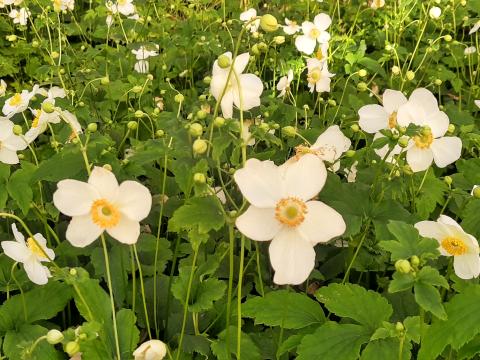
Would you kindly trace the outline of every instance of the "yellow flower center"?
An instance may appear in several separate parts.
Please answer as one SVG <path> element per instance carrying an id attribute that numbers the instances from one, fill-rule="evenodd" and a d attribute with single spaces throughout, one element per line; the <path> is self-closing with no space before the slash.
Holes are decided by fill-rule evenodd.
<path id="1" fill-rule="evenodd" d="M 312 29 L 311 30 L 309 34 L 310 37 L 316 39 L 319 37 L 320 33 L 320 31 L 318 29 L 314 28 Z"/>
<path id="2" fill-rule="evenodd" d="M 458 238 L 454 237 L 446 237 L 441 241 L 441 245 L 445 251 L 454 256 L 463 255 L 467 253 L 468 249 L 468 248 L 464 241 Z"/>
<path id="3" fill-rule="evenodd" d="M 427 125 L 426 127 L 425 127 L 421 130 L 419 134 L 414 136 L 413 139 L 415 143 L 416 147 L 420 148 L 421 149 L 425 149 L 429 148 L 433 141 L 433 136 L 431 130 Z"/>
<path id="4" fill-rule="evenodd" d="M 394 112 L 389 116 L 388 121 L 388 125 L 391 130 L 397 126 L 397 112 Z"/>
<path id="5" fill-rule="evenodd" d="M 111 228 L 115 226 L 119 223 L 120 219 L 120 213 L 117 207 L 109 202 L 105 199 L 99 199 L 94 202 L 92 206 L 90 211 L 93 222 L 100 227 L 106 229 Z"/>
<path id="6" fill-rule="evenodd" d="M 301 224 L 304 220 L 307 212 L 307 207 L 304 201 L 294 197 L 282 198 L 277 204 L 275 211 L 275 216 L 278 221 L 290 227 L 296 227 Z"/>
<path id="7" fill-rule="evenodd" d="M 307 81 L 311 84 L 314 84 L 318 82 L 321 78 L 321 71 L 318 67 L 313 69 L 308 73 L 307 77 Z"/>
<path id="8" fill-rule="evenodd" d="M 42 248 L 30 237 L 27 240 L 27 246 L 30 251 L 39 257 L 48 258 L 48 257 Z"/>
<path id="9" fill-rule="evenodd" d="M 37 128 L 39 124 L 40 117 L 42 112 L 41 110 L 37 110 L 36 115 L 36 116 L 32 122 L 32 126 L 31 127 L 33 128 Z"/>
<path id="10" fill-rule="evenodd" d="M 321 60 L 325 58 L 325 54 L 323 54 L 322 50 L 320 47 L 316 53 L 316 58 L 319 60 Z"/>
<path id="11" fill-rule="evenodd" d="M 17 106 L 21 104 L 22 100 L 21 94 L 17 93 L 10 99 L 9 104 L 12 106 Z"/>
<path id="12" fill-rule="evenodd" d="M 127 0 L 118 0 L 118 4 L 122 6 L 126 4 L 127 2 Z"/>

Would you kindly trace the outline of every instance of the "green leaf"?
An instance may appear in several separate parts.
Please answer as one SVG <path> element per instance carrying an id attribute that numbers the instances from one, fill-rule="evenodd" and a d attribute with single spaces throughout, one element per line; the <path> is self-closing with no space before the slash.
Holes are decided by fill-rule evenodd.
<path id="1" fill-rule="evenodd" d="M 5 331 L 16 328 L 21 325 L 52 318 L 59 312 L 65 308 L 66 304 L 70 301 L 72 294 L 70 287 L 62 283 L 51 281 L 45 285 L 33 288 L 31 291 L 11 297 L 2 304 L 0 308 L 0 331 Z"/>
<path id="2" fill-rule="evenodd" d="M 35 181 L 45 180 L 53 182 L 68 178 L 75 178 L 77 174 L 84 170 L 84 165 L 81 153 L 76 148 L 74 149 L 64 150 L 41 162 L 38 168 L 33 175 L 32 181 L 37 182 Z"/>
<path id="3" fill-rule="evenodd" d="M 306 327 L 313 324 L 321 324 L 326 320 L 322 309 L 320 305 L 306 295 L 285 290 L 268 292 L 264 297 L 255 297 L 246 301 L 242 308 L 242 315 L 254 319 L 256 324 L 263 324 L 269 326 L 280 326 L 286 329 L 298 329 Z"/>
<path id="4" fill-rule="evenodd" d="M 398 272 L 393 273 L 393 277 L 392 281 L 390 281 L 389 285 L 388 290 L 390 293 L 394 293 L 407 290 L 411 288 L 414 284 L 415 282 L 415 278 L 412 273 L 409 273 L 405 274 Z"/>
<path id="5" fill-rule="evenodd" d="M 12 174 L 7 184 L 7 189 L 12 199 L 14 199 L 24 214 L 28 213 L 31 203 L 33 199 L 33 192 L 31 186 L 31 181 L 32 175 L 35 170 L 35 166 L 27 162 L 22 162 L 22 169 L 19 169 Z"/>
<path id="6" fill-rule="evenodd" d="M 446 183 L 435 176 L 434 171 L 429 171 L 427 176 L 419 193 L 415 198 L 415 205 L 417 214 L 421 218 L 428 218 L 431 213 L 435 210 L 437 204 L 442 204 L 444 201 L 444 194 L 448 191 L 448 187 Z"/>
<path id="7" fill-rule="evenodd" d="M 418 230 L 411 225 L 398 221 L 390 221 L 387 226 L 387 227 L 390 232 L 397 240 L 385 241 L 379 242 L 379 246 L 388 251 L 391 252 L 391 259 L 394 261 L 401 259 L 407 259 L 415 255 L 424 258 L 435 258 L 439 256 L 438 247 L 438 243 L 436 240 L 425 238 L 419 239 L 419 235 Z"/>
<path id="8" fill-rule="evenodd" d="M 362 353 L 360 360 L 398 359 L 399 359 L 399 349 L 400 343 L 398 338 L 390 338 L 386 339 L 381 339 L 369 342 Z M 411 345 L 408 341 L 403 345 L 402 358 L 406 360 L 411 359 L 410 349 Z"/>
<path id="9" fill-rule="evenodd" d="M 445 347 L 451 345 L 453 349 L 459 349 L 465 344 L 470 341 L 480 333 L 480 285 L 474 285 L 465 288 L 464 292 L 456 295 L 445 305 L 447 320 L 437 320 L 428 328 L 422 340 L 422 346 L 418 356 L 418 360 L 435 360 L 442 353 Z"/>
<path id="10" fill-rule="evenodd" d="M 431 285 L 419 282 L 414 284 L 414 289 L 415 299 L 418 304 L 424 309 L 430 312 L 436 316 L 441 319 L 446 319 L 447 315 L 443 306 L 441 298 L 437 288 Z"/>
<path id="11" fill-rule="evenodd" d="M 218 337 L 219 339 L 211 344 L 212 351 L 218 360 L 231 360 L 232 358 L 231 354 L 234 354 L 236 357 L 237 341 L 237 328 L 231 325 L 228 329 L 221 332 Z M 241 360 L 260 360 L 261 358 L 260 351 L 248 334 L 242 332 L 240 340 L 241 346 Z M 226 343 L 228 337 L 229 344 L 230 354 L 228 352 Z"/>
<path id="12" fill-rule="evenodd" d="M 131 358 L 132 354 L 135 349 L 137 344 L 139 341 L 140 333 L 136 326 L 136 319 L 135 315 L 132 310 L 128 309 L 122 309 L 116 313 L 117 324 L 118 330 L 118 334 L 120 347 L 121 357 L 127 359 Z"/>
<path id="13" fill-rule="evenodd" d="M 416 281 L 435 286 L 440 286 L 446 288 L 444 289 L 449 289 L 449 285 L 446 279 L 441 275 L 440 274 L 438 270 L 429 266 L 424 266 L 417 274 Z"/>
<path id="14" fill-rule="evenodd" d="M 205 197 L 197 197 L 189 199 L 186 203 L 175 211 L 172 217 L 169 221 L 169 230 L 172 231 L 177 232 L 181 230 L 187 230 L 198 229 L 199 234 L 205 234 L 212 230 L 219 230 L 224 224 L 225 220 L 218 201 L 214 196 L 207 196 Z"/>
<path id="15" fill-rule="evenodd" d="M 297 360 L 310 360 L 314 359 L 331 360 L 358 360 L 361 346 L 369 341 L 371 331 L 363 326 L 351 324 L 339 324 L 335 322 L 328 322 L 321 326 L 311 335 L 306 335 L 302 340 L 298 348 L 298 355 Z"/>
<path id="16" fill-rule="evenodd" d="M 480 222 L 478 218 L 478 214 L 480 213 L 480 199 L 472 198 L 467 204 L 462 212 L 463 220 L 461 224 L 462 228 L 468 233 L 472 235 L 478 239 L 480 236 Z"/>
<path id="17" fill-rule="evenodd" d="M 320 302 L 324 303 L 328 310 L 341 317 L 347 317 L 371 328 L 375 329 L 381 325 L 383 321 L 388 321 L 393 312 L 392 307 L 386 299 L 379 294 L 354 284 L 330 284 L 329 286 L 321 288 L 314 294 Z"/>

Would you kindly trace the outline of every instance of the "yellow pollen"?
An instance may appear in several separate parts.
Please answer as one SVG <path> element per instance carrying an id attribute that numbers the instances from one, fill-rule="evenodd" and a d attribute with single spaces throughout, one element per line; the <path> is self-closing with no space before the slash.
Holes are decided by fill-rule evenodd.
<path id="1" fill-rule="evenodd" d="M 316 53 L 316 58 L 319 60 L 321 60 L 325 58 L 325 56 L 322 51 L 320 47 Z"/>
<path id="2" fill-rule="evenodd" d="M 104 229 L 112 228 L 118 224 L 120 220 L 120 213 L 118 209 L 112 204 L 105 199 L 99 199 L 94 202 L 92 206 L 90 211 L 93 222 L 100 227 Z"/>
<path id="3" fill-rule="evenodd" d="M 21 104 L 22 100 L 21 94 L 17 93 L 10 99 L 9 104 L 12 106 L 17 106 Z"/>
<path id="4" fill-rule="evenodd" d="M 41 110 L 37 110 L 36 116 L 33 121 L 32 124 L 32 128 L 34 128 L 38 127 L 39 122 L 41 114 Z"/>
<path id="5" fill-rule="evenodd" d="M 441 245 L 445 251 L 454 256 L 463 255 L 467 253 L 468 249 L 464 241 L 458 238 L 452 237 L 446 237 L 441 241 Z"/>
<path id="6" fill-rule="evenodd" d="M 397 126 L 397 112 L 394 112 L 389 116 L 388 121 L 388 125 L 391 130 Z"/>
<path id="7" fill-rule="evenodd" d="M 275 211 L 275 216 L 278 221 L 287 226 L 292 227 L 296 227 L 301 224 L 304 220 L 307 212 L 307 207 L 305 202 L 295 197 L 282 198 L 277 204 Z"/>
<path id="8" fill-rule="evenodd" d="M 27 239 L 27 246 L 30 251 L 39 257 L 48 258 L 48 257 L 42 248 L 31 238 L 31 237 Z"/>
<path id="9" fill-rule="evenodd" d="M 425 149 L 429 148 L 433 141 L 433 135 L 430 133 L 426 134 L 415 135 L 413 138 L 413 139 L 417 148 L 424 149 Z"/>
<path id="10" fill-rule="evenodd" d="M 319 68 L 315 68 L 307 74 L 307 81 L 312 84 L 314 84 L 318 82 L 320 80 L 321 76 L 321 71 Z"/>
<path id="11" fill-rule="evenodd" d="M 309 35 L 310 37 L 315 39 L 319 37 L 320 33 L 320 31 L 318 29 L 314 28 L 310 31 Z"/>

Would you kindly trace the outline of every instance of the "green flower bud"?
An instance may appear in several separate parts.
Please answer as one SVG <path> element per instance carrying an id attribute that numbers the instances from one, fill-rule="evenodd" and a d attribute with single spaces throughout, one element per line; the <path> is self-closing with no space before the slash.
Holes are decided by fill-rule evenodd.
<path id="1" fill-rule="evenodd" d="M 262 29 L 266 32 L 271 32 L 276 31 L 279 25 L 277 20 L 273 15 L 269 14 L 266 14 L 261 17 L 260 25 Z"/>
<path id="2" fill-rule="evenodd" d="M 364 69 L 362 69 L 358 71 L 358 75 L 361 77 L 363 77 L 367 76 L 367 71 Z"/>
<path id="3" fill-rule="evenodd" d="M 132 92 L 136 93 L 140 93 L 142 90 L 142 86 L 138 85 L 137 85 L 132 88 Z"/>
<path id="4" fill-rule="evenodd" d="M 214 120 L 214 126 L 218 128 L 223 127 L 225 123 L 225 119 L 222 117 L 216 117 Z"/>
<path id="5" fill-rule="evenodd" d="M 448 42 L 452 41 L 452 36 L 450 35 L 445 35 L 444 39 L 445 39 L 446 42 Z"/>
<path id="6" fill-rule="evenodd" d="M 189 129 L 189 133 L 191 136 L 198 137 L 202 135 L 203 133 L 203 128 L 201 124 L 197 123 L 194 123 L 190 125 Z"/>
<path id="7" fill-rule="evenodd" d="M 444 178 L 444 182 L 448 185 L 450 186 L 452 184 L 453 180 L 450 176 L 445 176 Z"/>
<path id="8" fill-rule="evenodd" d="M 229 67 L 231 63 L 231 59 L 227 56 L 223 54 L 218 57 L 218 64 L 220 68 L 225 69 Z"/>
<path id="9" fill-rule="evenodd" d="M 110 77 L 106 76 L 102 78 L 101 79 L 100 81 L 102 85 L 108 85 L 110 81 L 109 82 L 109 78 Z"/>
<path id="10" fill-rule="evenodd" d="M 363 92 L 367 90 L 368 89 L 368 85 L 364 82 L 359 82 L 357 85 L 357 89 L 361 92 Z"/>
<path id="11" fill-rule="evenodd" d="M 97 131 L 98 127 L 97 123 L 89 123 L 87 127 L 87 130 L 91 133 L 93 133 Z"/>
<path id="12" fill-rule="evenodd" d="M 328 105 L 333 107 L 337 105 L 336 101 L 332 99 L 329 99 L 328 101 Z"/>
<path id="13" fill-rule="evenodd" d="M 251 50 L 253 54 L 258 56 L 258 54 L 259 56 L 261 52 L 258 46 L 258 44 L 254 44 L 251 48 Z"/>
<path id="14" fill-rule="evenodd" d="M 348 150 L 347 152 L 346 150 L 345 156 L 349 158 L 353 157 L 354 155 L 355 157 L 356 151 L 354 150 Z"/>
<path id="15" fill-rule="evenodd" d="M 267 132 L 270 130 L 270 126 L 266 123 L 264 123 L 264 122 L 260 124 L 259 127 L 262 131 Z"/>
<path id="16" fill-rule="evenodd" d="M 282 130 L 283 135 L 289 137 L 295 137 L 297 132 L 296 133 L 296 129 L 292 126 L 285 126 L 287 127 L 283 127 Z"/>
<path id="17" fill-rule="evenodd" d="M 197 118 L 200 119 L 204 119 L 206 118 L 208 113 L 204 110 L 198 110 L 196 114 Z"/>
<path id="18" fill-rule="evenodd" d="M 350 127 L 353 132 L 356 133 L 360 131 L 359 125 L 357 124 L 352 124 Z"/>
<path id="19" fill-rule="evenodd" d="M 71 341 L 67 343 L 64 348 L 65 352 L 70 356 L 72 356 L 79 352 L 80 350 L 80 346 L 77 342 L 73 341 Z"/>
<path id="20" fill-rule="evenodd" d="M 206 176 L 202 173 L 195 173 L 193 177 L 194 182 L 198 184 L 205 184 L 206 182 Z"/>
<path id="21" fill-rule="evenodd" d="M 415 255 L 411 257 L 410 262 L 413 266 L 417 267 L 420 263 L 420 260 L 418 256 Z"/>
<path id="22" fill-rule="evenodd" d="M 477 199 L 480 199 L 480 187 L 478 186 L 474 188 L 472 192 L 473 196 Z"/>
<path id="23" fill-rule="evenodd" d="M 198 154 L 199 155 L 203 154 L 207 151 L 208 145 L 207 141 L 202 139 L 199 139 L 195 140 L 192 146 L 192 147 L 194 154 Z"/>
<path id="24" fill-rule="evenodd" d="M 406 76 L 407 80 L 412 81 L 415 77 L 415 73 L 413 71 L 409 70 L 408 72 L 407 70 Z"/>
<path id="25" fill-rule="evenodd" d="M 209 85 L 211 81 L 211 77 L 210 76 L 206 76 L 205 78 L 204 76 L 203 82 L 207 85 Z"/>
<path id="26" fill-rule="evenodd" d="M 285 37 L 283 36 L 275 36 L 274 38 L 274 42 L 278 45 L 280 45 L 284 43 L 285 41 Z"/>
<path id="27" fill-rule="evenodd" d="M 407 274 L 412 270 L 411 265 L 409 261 L 404 259 L 402 259 L 397 261 L 396 260 L 395 266 L 396 270 L 401 273 L 406 274 Z"/>
<path id="28" fill-rule="evenodd" d="M 48 101 L 44 101 L 42 104 L 42 110 L 46 113 L 53 113 L 55 111 L 55 107 L 54 104 Z"/>
<path id="29" fill-rule="evenodd" d="M 454 124 L 449 124 L 447 132 L 450 134 L 453 134 L 454 133 L 456 128 Z"/>
<path id="30" fill-rule="evenodd" d="M 136 110 L 134 114 L 135 118 L 141 119 L 139 118 L 141 118 L 145 115 L 144 114 L 142 110 L 137 110 L 137 112 Z"/>
<path id="31" fill-rule="evenodd" d="M 165 132 L 164 134 L 164 130 L 158 129 L 160 130 L 157 130 L 155 134 L 156 136 L 156 137 L 160 138 L 164 136 Z"/>
<path id="32" fill-rule="evenodd" d="M 178 103 L 182 103 L 184 100 L 184 96 L 180 93 L 179 93 L 175 95 L 174 100 L 174 101 Z"/>
<path id="33" fill-rule="evenodd" d="M 398 139 L 398 144 L 400 147 L 405 148 L 408 146 L 409 142 L 409 141 L 408 137 L 404 136 L 403 136 Z"/>
<path id="34" fill-rule="evenodd" d="M 135 121 L 129 121 L 127 124 L 127 128 L 132 131 L 137 129 L 138 125 L 139 124 Z"/>
<path id="35" fill-rule="evenodd" d="M 64 340 L 64 335 L 59 331 L 55 329 L 51 329 L 53 330 L 49 330 L 46 336 L 46 339 L 48 343 L 54 345 L 59 343 Z"/>
<path id="36" fill-rule="evenodd" d="M 401 322 L 397 322 L 395 326 L 395 327 L 398 332 L 404 331 L 404 329 L 405 329 L 403 324 Z"/>
<path id="37" fill-rule="evenodd" d="M 441 79 L 435 79 L 434 84 L 437 86 L 441 86 L 443 82 L 442 81 Z"/>
<path id="38" fill-rule="evenodd" d="M 23 133 L 23 131 L 22 126 L 21 126 L 17 124 L 13 126 L 13 133 L 18 136 L 18 135 L 22 135 Z"/>
<path id="39" fill-rule="evenodd" d="M 69 271 L 70 275 L 72 276 L 76 276 L 77 274 L 77 270 L 75 268 L 71 268 Z"/>

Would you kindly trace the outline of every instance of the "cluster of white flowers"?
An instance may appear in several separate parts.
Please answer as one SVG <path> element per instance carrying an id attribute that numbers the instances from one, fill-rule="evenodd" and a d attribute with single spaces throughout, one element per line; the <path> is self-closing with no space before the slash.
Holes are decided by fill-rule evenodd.
<path id="1" fill-rule="evenodd" d="M 23 25 L 23 26 L 27 25 L 29 16 L 31 15 L 31 13 L 29 9 L 25 7 L 23 7 L 19 9 L 12 9 L 9 14 L 9 17 L 13 19 L 13 23 L 16 24 Z"/>
<path id="2" fill-rule="evenodd" d="M 58 12 L 63 11 L 72 11 L 74 10 L 75 0 L 52 0 L 54 9 L 54 11 Z"/>
<path id="3" fill-rule="evenodd" d="M 134 70 L 138 72 L 139 73 L 148 73 L 149 69 L 149 63 L 147 60 L 148 58 L 158 56 L 159 45 L 158 47 L 157 43 L 155 46 L 156 50 L 148 50 L 144 45 L 140 46 L 138 50 L 132 50 L 132 52 L 135 56 L 137 61 L 134 66 Z"/>
<path id="4" fill-rule="evenodd" d="M 459 159 L 461 154 L 462 143 L 460 138 L 453 136 L 445 136 L 450 125 L 448 115 L 440 110 L 435 96 L 428 89 L 420 88 L 412 92 L 408 100 L 400 91 L 386 90 L 383 96 L 383 106 L 377 105 L 366 105 L 359 109 L 359 125 L 366 132 L 375 134 L 375 139 L 383 136 L 381 130 L 390 130 L 397 134 L 401 128 L 405 128 L 412 124 L 419 127 L 418 133 L 410 138 L 400 137 L 408 141 L 405 147 L 407 163 L 414 172 L 425 171 L 434 162 L 438 167 L 443 168 Z M 383 158 L 388 155 L 387 160 L 392 161 L 394 156 L 399 154 L 404 150 L 397 144 L 390 152 L 387 146 L 375 151 Z"/>
<path id="5" fill-rule="evenodd" d="M 120 14 L 126 16 L 130 19 L 138 20 L 139 16 L 136 12 L 136 10 L 132 0 L 119 0 L 115 2 L 109 0 L 105 3 L 108 11 L 108 14 L 106 19 L 106 23 L 109 27 L 113 24 L 115 15 Z"/>

